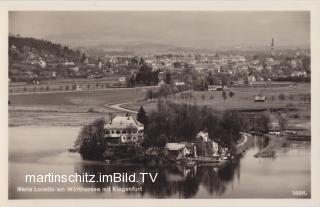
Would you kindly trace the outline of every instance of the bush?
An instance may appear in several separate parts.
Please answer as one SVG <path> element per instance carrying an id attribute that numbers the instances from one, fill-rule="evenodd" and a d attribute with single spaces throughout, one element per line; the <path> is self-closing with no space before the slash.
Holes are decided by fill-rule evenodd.
<path id="1" fill-rule="evenodd" d="M 223 90 L 222 95 L 223 99 L 226 100 L 227 98 L 226 92 L 224 91 Z"/>
<path id="2" fill-rule="evenodd" d="M 230 91 L 229 93 L 229 97 L 231 98 L 236 94 L 234 92 Z"/>
<path id="3" fill-rule="evenodd" d="M 286 98 L 285 94 L 281 93 L 281 95 L 280 93 L 278 97 L 280 101 L 284 101 Z"/>

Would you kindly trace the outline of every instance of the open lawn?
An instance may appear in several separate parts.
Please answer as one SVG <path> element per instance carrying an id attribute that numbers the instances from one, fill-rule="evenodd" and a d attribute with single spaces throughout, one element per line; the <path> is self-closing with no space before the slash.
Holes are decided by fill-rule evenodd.
<path id="1" fill-rule="evenodd" d="M 78 112 L 80 113 L 58 112 L 53 112 L 29 111 L 10 111 L 9 116 L 9 127 L 26 125 L 41 126 L 80 126 L 91 122 L 99 118 L 109 118 L 109 113 L 106 112 L 94 113 Z"/>
<path id="2" fill-rule="evenodd" d="M 222 95 L 222 91 L 195 91 L 191 92 L 191 98 L 184 98 L 187 97 L 181 94 L 169 96 L 167 99 L 174 102 L 179 103 L 187 103 L 194 104 L 211 107 L 218 110 L 233 109 L 249 109 L 272 108 L 286 107 L 288 105 L 310 105 L 309 100 L 304 97 L 310 96 L 310 84 L 298 84 L 290 86 L 270 87 L 238 87 L 225 89 L 227 97 L 225 100 Z M 132 110 L 138 110 L 141 105 L 148 111 L 152 110 L 156 108 L 156 100 L 152 101 L 142 101 L 134 103 L 124 104 L 121 106 Z M 254 95 L 262 95 L 267 97 L 269 99 L 265 102 L 254 102 Z M 280 93 L 284 95 L 284 99 L 281 100 L 279 97 Z M 233 97 L 228 96 L 230 91 L 234 93 Z"/>
<path id="3" fill-rule="evenodd" d="M 65 105 L 88 106 L 103 106 L 106 104 L 112 104 L 131 101 L 137 99 L 144 98 L 146 89 L 140 88 L 125 88 L 121 89 L 116 89 L 89 91 L 81 91 L 63 92 L 43 93 L 21 94 L 13 95 L 9 95 L 9 99 L 12 105 L 22 105 L 26 106 L 30 105 L 34 106 L 39 105 L 43 105 L 60 106 Z"/>

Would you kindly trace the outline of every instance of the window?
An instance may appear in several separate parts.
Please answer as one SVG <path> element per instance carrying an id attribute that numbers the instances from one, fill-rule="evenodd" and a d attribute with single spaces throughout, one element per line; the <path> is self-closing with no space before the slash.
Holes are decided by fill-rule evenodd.
<path id="1" fill-rule="evenodd" d="M 118 130 L 116 130 L 116 134 L 120 134 L 120 131 Z"/>

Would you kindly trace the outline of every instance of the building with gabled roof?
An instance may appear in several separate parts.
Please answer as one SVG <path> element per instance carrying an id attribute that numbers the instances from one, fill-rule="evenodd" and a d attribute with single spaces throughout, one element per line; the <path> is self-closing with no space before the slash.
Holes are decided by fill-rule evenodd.
<path id="1" fill-rule="evenodd" d="M 119 144 L 140 143 L 144 138 L 144 125 L 136 120 L 134 117 L 130 116 L 116 116 L 110 120 L 104 127 L 105 131 L 105 137 L 106 143 Z"/>

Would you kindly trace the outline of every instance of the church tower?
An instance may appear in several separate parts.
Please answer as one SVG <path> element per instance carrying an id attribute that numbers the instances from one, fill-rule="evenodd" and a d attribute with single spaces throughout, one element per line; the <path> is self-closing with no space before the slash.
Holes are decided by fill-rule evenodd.
<path id="1" fill-rule="evenodd" d="M 271 47 L 271 54 L 273 57 L 274 53 L 274 38 L 272 36 Z"/>

